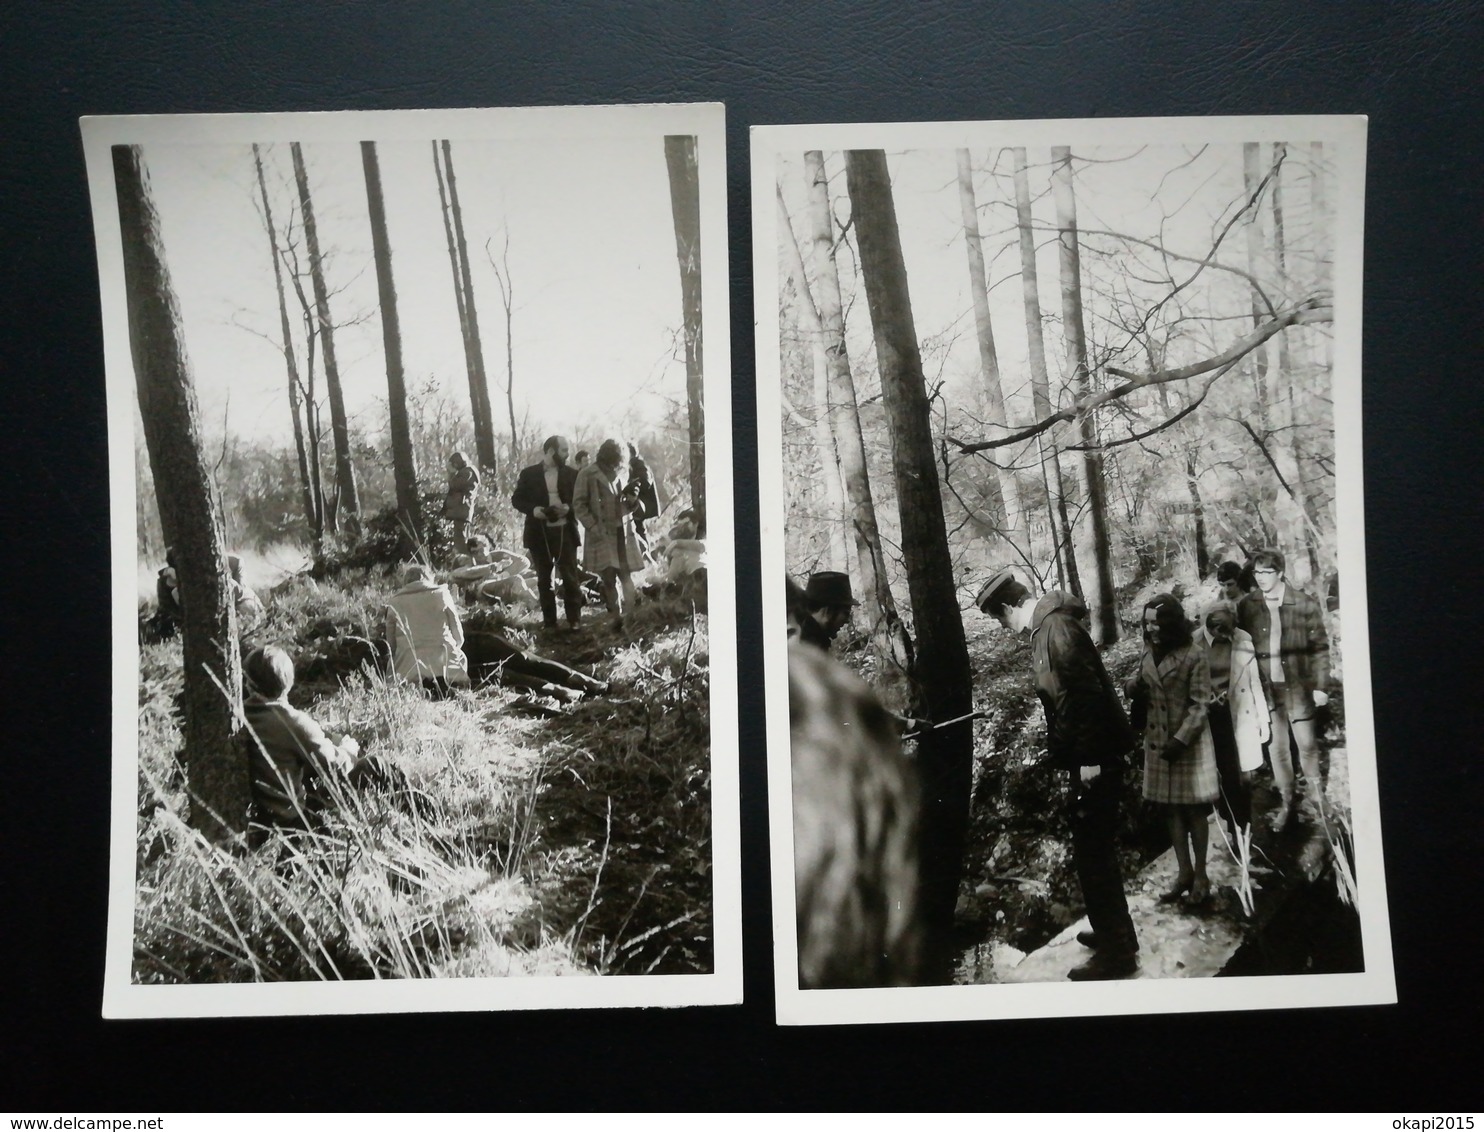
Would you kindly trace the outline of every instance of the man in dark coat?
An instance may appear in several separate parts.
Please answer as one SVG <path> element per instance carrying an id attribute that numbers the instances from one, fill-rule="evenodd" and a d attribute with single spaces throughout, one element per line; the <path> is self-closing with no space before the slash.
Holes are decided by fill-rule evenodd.
<path id="1" fill-rule="evenodd" d="M 1014 632 L 1030 632 L 1036 691 L 1046 717 L 1047 749 L 1054 765 L 1070 773 L 1068 814 L 1072 833 L 1072 851 L 1092 930 L 1078 933 L 1078 941 L 1095 952 L 1088 962 L 1068 973 L 1073 981 L 1126 978 L 1137 972 L 1138 940 L 1128 909 L 1116 852 L 1119 800 L 1126 756 L 1137 740 L 1085 624 L 1087 609 L 1080 599 L 1065 591 L 1052 591 L 1038 599 L 1007 570 L 998 571 L 980 590 L 976 600 L 981 610 Z"/>
<path id="2" fill-rule="evenodd" d="M 552 575 L 554 570 L 560 577 L 567 620 L 570 628 L 577 629 L 583 602 L 576 554 L 580 543 L 580 529 L 572 512 L 573 493 L 577 472 L 567 465 L 569 446 L 567 438 L 552 435 L 544 442 L 542 461 L 521 470 L 512 498 L 512 505 L 526 516 L 523 541 L 536 574 L 544 625 L 554 629 L 558 623 Z"/>
<path id="3" fill-rule="evenodd" d="M 1252 637 L 1262 683 L 1269 696 L 1272 712 L 1270 752 L 1275 783 L 1282 799 L 1273 824 L 1275 831 L 1283 829 L 1292 818 L 1296 806 L 1295 772 L 1290 747 L 1296 744 L 1305 782 L 1306 805 L 1315 805 L 1322 794 L 1322 776 L 1316 715 L 1327 704 L 1330 673 L 1329 643 L 1322 608 L 1316 599 L 1285 582 L 1285 559 L 1279 550 L 1263 549 L 1254 554 L 1251 562 L 1255 589 L 1244 596 L 1237 606 L 1238 625 Z"/>

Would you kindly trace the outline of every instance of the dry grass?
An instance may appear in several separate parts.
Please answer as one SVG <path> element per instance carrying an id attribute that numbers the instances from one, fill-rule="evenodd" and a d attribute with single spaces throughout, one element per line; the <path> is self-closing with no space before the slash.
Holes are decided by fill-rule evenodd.
<path id="1" fill-rule="evenodd" d="M 553 658 L 590 668 L 613 683 L 614 693 L 547 720 L 511 711 L 514 698 L 500 688 L 466 692 L 436 703 L 407 686 L 364 674 L 341 684 L 297 685 L 293 696 L 333 735 L 344 731 L 404 773 L 412 794 L 399 789 L 343 791 L 313 833 L 274 831 L 254 850 L 214 847 L 189 827 L 176 705 L 181 683 L 178 642 L 141 649 L 139 826 L 134 978 L 143 983 L 701 971 L 711 965 L 709 735 L 705 618 L 658 603 L 633 615 L 628 639 L 597 631 L 543 644 Z M 267 622 L 257 637 L 308 646 L 337 635 L 372 636 L 389 584 L 373 573 L 326 583 L 297 577 L 267 596 Z"/>

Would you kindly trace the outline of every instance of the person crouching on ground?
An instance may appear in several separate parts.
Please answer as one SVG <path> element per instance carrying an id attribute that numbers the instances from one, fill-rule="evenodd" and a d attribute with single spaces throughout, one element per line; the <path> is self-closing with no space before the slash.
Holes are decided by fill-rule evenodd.
<path id="1" fill-rule="evenodd" d="M 1036 692 L 1046 717 L 1047 748 L 1053 764 L 1069 773 L 1068 811 L 1074 859 L 1091 929 L 1077 934 L 1078 942 L 1094 950 L 1093 958 L 1068 974 L 1072 981 L 1127 978 L 1136 972 L 1139 943 L 1127 905 L 1116 849 L 1119 801 L 1126 757 L 1136 738 L 1084 621 L 1088 613 L 1082 600 L 1065 591 L 1052 591 L 1038 599 L 1007 570 L 1000 570 L 980 589 L 975 601 L 981 610 L 1015 633 L 1030 633 Z"/>
<path id="2" fill-rule="evenodd" d="M 808 578 L 803 595 L 805 615 L 800 621 L 801 637 L 803 642 L 829 652 L 836 636 L 850 619 L 853 610 L 859 603 L 853 596 L 848 575 L 838 571 L 818 571 Z"/>
<path id="3" fill-rule="evenodd" d="M 1195 644 L 1179 600 L 1167 593 L 1154 596 L 1143 608 L 1142 620 L 1145 645 L 1138 674 L 1128 683 L 1129 697 L 1146 705 L 1144 739 L 1144 798 L 1163 807 L 1179 870 L 1173 886 L 1158 898 L 1163 903 L 1174 903 L 1188 892 L 1190 904 L 1201 905 L 1211 893 L 1206 868 L 1210 805 L 1220 795 L 1215 755 L 1207 719 L 1211 697 L 1210 671 L 1206 651 Z"/>
<path id="4" fill-rule="evenodd" d="M 523 603 L 534 607 L 539 604 L 537 596 L 531 589 L 525 576 L 529 563 L 528 558 L 508 550 L 492 548 L 488 540 L 481 535 L 473 535 L 467 541 L 467 553 L 456 556 L 451 577 L 462 588 L 467 600 L 498 603 L 504 605 Z"/>
<path id="5" fill-rule="evenodd" d="M 617 439 L 606 439 L 599 445 L 593 464 L 579 473 L 573 492 L 573 510 L 585 530 L 584 568 L 601 579 L 604 601 L 616 628 L 623 629 L 623 610 L 632 607 L 637 597 L 631 574 L 645 566 L 633 526 L 631 509 L 622 497 L 623 487 L 620 474 L 624 448 Z"/>
<path id="6" fill-rule="evenodd" d="M 244 660 L 244 718 L 247 725 L 251 790 L 255 818 L 260 825 L 307 829 L 308 814 L 324 804 L 316 795 L 315 784 L 331 775 L 349 775 L 360 761 L 360 746 L 352 736 L 342 736 L 332 743 L 315 719 L 288 704 L 287 696 L 295 681 L 294 663 L 285 651 L 275 645 L 253 649 Z"/>
<path id="7" fill-rule="evenodd" d="M 393 670 L 401 679 L 420 684 L 437 698 L 446 697 L 452 687 L 468 687 L 470 682 L 462 649 L 464 634 L 458 611 L 447 586 L 436 583 L 429 568 L 420 563 L 410 563 L 403 568 L 404 584 L 388 602 L 384 633 L 391 649 Z"/>

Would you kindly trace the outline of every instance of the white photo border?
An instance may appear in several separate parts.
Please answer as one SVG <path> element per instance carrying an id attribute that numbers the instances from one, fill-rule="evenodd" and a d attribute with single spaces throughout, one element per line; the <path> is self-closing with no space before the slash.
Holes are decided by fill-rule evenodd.
<path id="1" fill-rule="evenodd" d="M 107 386 L 110 483 L 113 638 L 112 786 L 109 896 L 102 1013 L 106 1018 L 191 1017 L 722 1005 L 742 1002 L 741 904 L 734 510 L 733 490 L 725 112 L 720 102 L 482 109 L 95 117 L 81 119 L 98 254 Z M 676 134 L 696 135 L 702 238 L 702 299 L 707 491 L 712 821 L 713 972 L 706 974 L 575 978 L 546 976 L 310 983 L 147 986 L 132 983 L 137 805 L 139 655 L 137 629 L 133 371 L 129 340 L 118 210 L 110 149 L 122 144 L 187 146 L 283 142 L 426 141 L 437 139 L 492 141 L 631 138 L 638 144 Z"/>
<path id="2" fill-rule="evenodd" d="M 1381 839 L 1368 635 L 1364 538 L 1361 340 L 1366 118 L 1358 116 L 1257 116 L 1251 117 L 1100 119 L 753 126 L 750 139 L 752 189 L 763 636 L 777 1019 L 780 1024 L 882 1023 L 1378 1004 L 1396 1002 Z M 1345 596 L 1341 611 L 1344 646 L 1347 739 L 1356 871 L 1360 883 L 1363 973 L 1083 983 L 1004 984 L 851 990 L 802 990 L 798 984 L 784 596 L 785 553 L 781 383 L 778 302 L 776 163 L 779 155 L 854 149 L 921 150 L 1015 146 L 1281 142 L 1323 142 L 1335 168 L 1334 313 L 1334 401 L 1337 549 Z"/>

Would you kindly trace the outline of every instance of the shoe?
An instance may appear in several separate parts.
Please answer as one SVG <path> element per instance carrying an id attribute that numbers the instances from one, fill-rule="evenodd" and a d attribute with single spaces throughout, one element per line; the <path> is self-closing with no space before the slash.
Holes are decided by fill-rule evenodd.
<path id="1" fill-rule="evenodd" d="M 1204 904 L 1211 895 L 1211 886 L 1208 878 L 1200 877 L 1191 883 L 1188 905 L 1197 906 Z"/>
<path id="2" fill-rule="evenodd" d="M 1098 951 L 1086 962 L 1080 966 L 1069 971 L 1067 977 L 1071 981 L 1097 981 L 1126 979 L 1136 974 L 1139 968 L 1137 951 L 1120 951 L 1116 952 Z"/>
<path id="3" fill-rule="evenodd" d="M 1273 812 L 1271 829 L 1275 834 L 1280 833 L 1288 826 L 1294 817 L 1295 809 L 1295 799 L 1291 796 L 1284 798 L 1279 808 Z"/>
<path id="4" fill-rule="evenodd" d="M 1100 946 L 1102 941 L 1094 930 L 1084 930 L 1078 932 L 1075 937 L 1077 942 L 1083 946 L 1096 951 Z"/>
<path id="5" fill-rule="evenodd" d="M 1178 902 L 1185 893 L 1191 890 L 1194 878 L 1181 879 L 1177 878 L 1175 886 L 1158 897 L 1158 902 L 1162 904 L 1172 904 Z"/>

